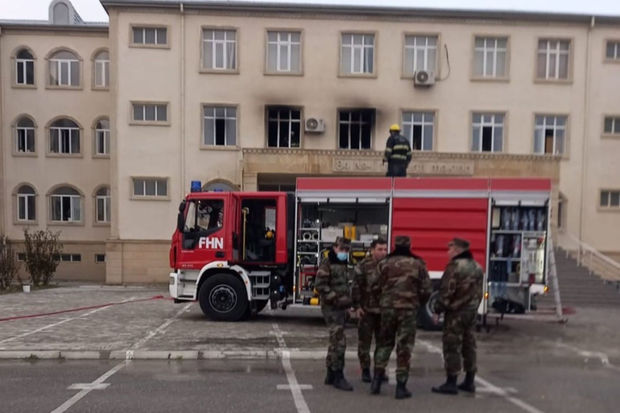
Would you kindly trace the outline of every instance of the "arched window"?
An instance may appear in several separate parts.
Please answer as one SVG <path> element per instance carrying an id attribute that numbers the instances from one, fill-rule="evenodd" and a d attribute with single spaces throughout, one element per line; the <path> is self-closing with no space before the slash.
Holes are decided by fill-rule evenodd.
<path id="1" fill-rule="evenodd" d="M 53 6 L 53 24 L 68 25 L 70 24 L 70 14 L 69 7 L 64 2 L 60 2 Z"/>
<path id="2" fill-rule="evenodd" d="M 15 80 L 17 85 L 34 85 L 34 58 L 32 54 L 26 49 L 22 49 L 17 52 L 16 57 L 16 78 Z"/>
<path id="3" fill-rule="evenodd" d="M 95 127 L 95 155 L 109 155 L 110 151 L 110 124 L 108 118 L 102 118 L 96 122 Z"/>
<path id="4" fill-rule="evenodd" d="M 109 53 L 106 51 L 101 51 L 95 56 L 94 63 L 94 86 L 97 88 L 109 88 L 109 66 L 110 62 L 109 57 Z"/>
<path id="5" fill-rule="evenodd" d="M 35 153 L 35 125 L 33 121 L 28 117 L 24 116 L 17 121 L 15 129 L 16 133 L 16 152 L 21 153 Z"/>
<path id="6" fill-rule="evenodd" d="M 51 86 L 72 87 L 80 87 L 80 62 L 76 55 L 68 51 L 58 51 L 49 58 L 49 80 Z"/>
<path id="7" fill-rule="evenodd" d="M 95 196 L 96 200 L 96 223 L 109 223 L 111 219 L 110 190 L 108 187 L 102 187 L 97 191 Z"/>
<path id="8" fill-rule="evenodd" d="M 51 220 L 59 222 L 77 222 L 81 221 L 81 217 L 82 215 L 81 196 L 77 190 L 67 186 L 63 186 L 56 189 L 50 196 L 51 204 Z"/>
<path id="9" fill-rule="evenodd" d="M 213 192 L 233 192 L 237 190 L 234 185 L 226 181 L 217 180 L 206 183 L 203 187 L 202 190 L 206 192 L 212 191 Z"/>
<path id="10" fill-rule="evenodd" d="M 36 195 L 35 190 L 31 186 L 26 184 L 19 187 L 17 191 L 17 221 L 23 222 L 34 221 L 36 218 L 36 201 L 35 203 Z"/>
<path id="11" fill-rule="evenodd" d="M 68 119 L 59 119 L 50 126 L 50 153 L 67 154 L 80 154 L 80 128 L 76 123 Z"/>

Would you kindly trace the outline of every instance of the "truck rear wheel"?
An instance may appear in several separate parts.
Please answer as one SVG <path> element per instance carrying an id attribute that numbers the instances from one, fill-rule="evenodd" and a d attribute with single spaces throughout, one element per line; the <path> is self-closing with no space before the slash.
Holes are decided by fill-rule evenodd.
<path id="1" fill-rule="evenodd" d="M 206 316 L 214 320 L 225 321 L 238 321 L 244 317 L 248 309 L 249 305 L 245 288 L 243 282 L 231 274 L 225 274 L 221 273 L 210 276 L 202 285 L 199 291 L 198 298 L 201 309 Z"/>
<path id="2" fill-rule="evenodd" d="M 437 325 L 433 321 L 433 311 L 434 303 L 437 301 L 439 293 L 438 291 L 434 291 L 429 298 L 424 306 L 419 309 L 419 320 L 421 325 L 423 329 L 431 331 L 441 330 L 443 327 L 443 319 Z"/>

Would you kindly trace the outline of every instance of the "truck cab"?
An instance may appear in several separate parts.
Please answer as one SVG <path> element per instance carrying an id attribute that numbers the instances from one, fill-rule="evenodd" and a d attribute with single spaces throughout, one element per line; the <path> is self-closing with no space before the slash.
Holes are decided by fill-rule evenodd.
<path id="1" fill-rule="evenodd" d="M 260 311 L 271 297 L 273 304 L 286 300 L 289 280 L 286 275 L 292 249 L 287 223 L 287 197 L 285 193 L 267 192 L 192 192 L 180 203 L 177 219 L 177 226 L 173 235 L 170 251 L 170 265 L 173 270 L 170 275 L 170 295 L 177 300 L 198 300 L 204 313 L 213 319 L 233 321 L 246 317 L 253 311 Z"/>

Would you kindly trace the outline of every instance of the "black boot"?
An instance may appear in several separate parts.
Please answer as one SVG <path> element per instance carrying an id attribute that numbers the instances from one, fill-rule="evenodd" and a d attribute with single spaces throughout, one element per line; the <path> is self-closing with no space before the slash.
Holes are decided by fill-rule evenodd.
<path id="1" fill-rule="evenodd" d="M 334 374 L 332 370 L 328 366 L 327 370 L 327 373 L 324 382 L 325 385 L 333 385 L 334 381 Z"/>
<path id="2" fill-rule="evenodd" d="M 466 372 L 466 376 L 464 380 L 458 387 L 458 389 L 464 391 L 472 393 L 475 393 L 476 389 L 475 384 L 475 372 Z"/>
<path id="3" fill-rule="evenodd" d="M 404 381 L 397 380 L 397 383 L 395 393 L 395 398 L 397 399 L 401 399 L 410 398 L 413 394 L 408 390 L 406 386 L 407 380 L 402 380 Z"/>
<path id="4" fill-rule="evenodd" d="M 374 376 L 372 380 L 370 392 L 372 393 L 370 394 L 380 394 L 381 390 L 381 387 L 385 373 L 383 369 L 375 369 Z"/>
<path id="5" fill-rule="evenodd" d="M 448 375 L 445 383 L 437 387 L 432 387 L 432 391 L 436 393 L 454 395 L 458 394 L 457 384 L 456 386 L 457 376 L 455 375 Z"/>
<path id="6" fill-rule="evenodd" d="M 346 391 L 351 391 L 354 389 L 351 385 L 346 379 L 343 374 L 343 370 L 333 371 L 334 376 L 333 385 L 333 386 L 338 389 Z"/>
<path id="7" fill-rule="evenodd" d="M 363 382 L 370 383 L 372 380 L 369 368 L 363 368 L 362 371 L 362 380 Z"/>

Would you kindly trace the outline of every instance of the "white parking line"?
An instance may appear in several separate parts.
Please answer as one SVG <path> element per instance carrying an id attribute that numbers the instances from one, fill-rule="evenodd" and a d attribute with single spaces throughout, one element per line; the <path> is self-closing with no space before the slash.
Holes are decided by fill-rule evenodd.
<path id="1" fill-rule="evenodd" d="M 150 331 L 147 335 L 135 343 L 127 350 L 129 355 L 132 350 L 136 350 L 143 346 L 146 342 L 169 326 L 173 322 L 183 313 L 187 311 L 192 304 L 193 303 L 188 303 L 180 310 L 173 316 L 167 319 L 167 320 L 154 330 Z"/>
<path id="2" fill-rule="evenodd" d="M 494 385 L 488 381 L 477 375 L 475 380 L 480 384 L 485 386 L 484 393 L 491 393 L 502 397 L 511 403 L 517 406 L 528 413 L 543 413 L 543 412 L 520 399 L 509 394 L 509 392 L 499 387 Z M 419 342 L 425 346 L 431 352 L 442 354 L 442 360 L 443 358 L 443 351 L 438 347 L 427 341 L 419 340 Z"/>
<path id="3" fill-rule="evenodd" d="M 614 365 L 610 362 L 607 354 L 603 352 L 595 351 L 583 350 L 579 348 L 563 343 L 559 342 L 552 342 L 557 347 L 567 349 L 576 353 L 583 357 L 586 362 L 591 359 L 597 359 L 601 362 L 602 366 L 615 371 L 620 371 L 619 367 Z"/>
<path id="4" fill-rule="evenodd" d="M 85 388 L 75 395 L 68 400 L 60 406 L 52 411 L 51 413 L 63 413 L 65 412 L 94 389 L 98 385 L 104 384 L 103 382 L 131 362 L 123 362 L 118 364 L 98 378 L 93 382 L 89 388 Z"/>
<path id="5" fill-rule="evenodd" d="M 287 378 L 289 387 L 291 391 L 297 411 L 299 413 L 311 413 L 303 396 L 302 389 L 303 385 L 299 385 L 290 361 L 290 352 L 286 348 L 286 344 L 282 333 L 277 323 L 273 323 L 272 327 L 275 333 L 279 346 L 282 351 L 282 365 L 285 371 Z"/>
<path id="6" fill-rule="evenodd" d="M 70 321 L 86 317 L 100 311 L 110 308 L 110 306 L 95 309 L 88 312 L 75 317 L 66 318 L 58 322 L 52 323 L 28 332 L 20 334 L 15 336 L 0 340 L 0 344 L 1 344 L 17 339 L 29 336 L 48 329 L 52 328 Z M 136 298 L 135 296 L 120 302 L 125 302 L 130 301 Z M 5 348 L 0 348 L 1 349 Z"/>

